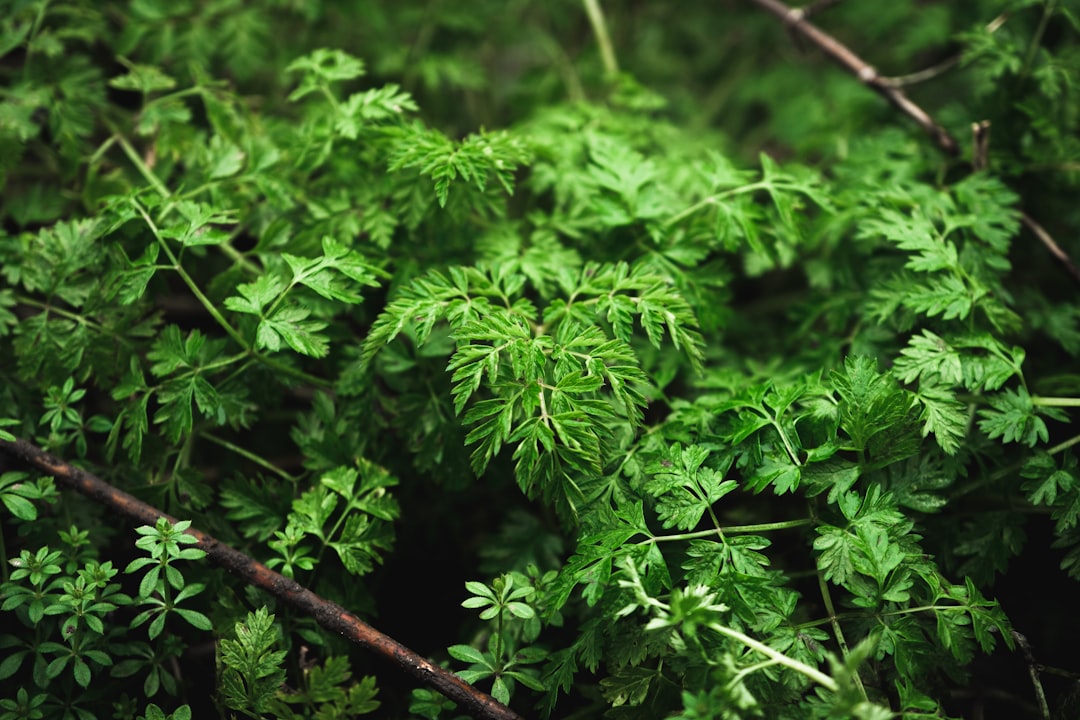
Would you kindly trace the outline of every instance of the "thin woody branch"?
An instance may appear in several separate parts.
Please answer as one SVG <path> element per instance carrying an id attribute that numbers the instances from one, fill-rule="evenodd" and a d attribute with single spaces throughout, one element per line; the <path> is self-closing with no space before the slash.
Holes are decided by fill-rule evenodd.
<path id="1" fill-rule="evenodd" d="M 919 83 L 935 78 L 960 64 L 962 56 L 958 54 L 939 62 L 933 66 L 905 75 L 882 78 L 883 83 L 892 87 L 898 88 Z M 1003 13 L 986 25 L 985 28 L 988 33 L 994 33 L 1003 25 L 1008 16 L 1007 12 Z"/>
<path id="2" fill-rule="evenodd" d="M 1057 258 L 1076 279 L 1080 281 L 1080 269 L 1067 253 L 1060 247 L 1049 233 L 1033 218 L 1025 212 L 1021 212 L 1020 220 L 1022 224 L 1040 240 L 1053 256 Z"/>
<path id="3" fill-rule="evenodd" d="M 814 44 L 858 79 L 862 83 L 884 97 L 899 110 L 913 120 L 932 138 L 940 149 L 950 156 L 958 156 L 960 147 L 954 137 L 928 113 L 910 99 L 896 84 L 895 80 L 878 74 L 875 68 L 866 62 L 843 44 L 807 20 L 807 12 L 800 8 L 793 8 L 778 0 L 750 0 L 755 4 L 779 18 L 793 30 Z M 1080 268 L 1041 225 L 1025 212 L 1021 212 L 1021 222 L 1065 267 L 1076 279 L 1080 281 Z M 999 16 L 988 28 L 997 29 L 1004 20 L 1004 16 Z M 977 165 L 981 162 L 978 152 L 972 161 Z M 985 157 L 986 148 L 982 148 L 981 151 Z"/>
<path id="4" fill-rule="evenodd" d="M 421 682 L 452 700 L 473 717 L 494 720 L 522 720 L 521 716 L 452 673 L 435 665 L 420 655 L 370 626 L 340 606 L 324 599 L 296 582 L 277 573 L 243 553 L 192 527 L 187 532 L 198 539 L 197 547 L 205 551 L 211 560 L 245 582 L 258 587 L 313 618 L 324 628 L 384 657 Z M 176 519 L 116 488 L 92 474 L 75 467 L 23 440 L 10 441 L 0 440 L 0 456 L 6 454 L 134 521 L 153 526 L 161 516 L 174 523 Z"/>
<path id="5" fill-rule="evenodd" d="M 817 46 L 831 58 L 845 68 L 862 83 L 884 97 L 899 110 L 912 119 L 933 138 L 939 147 L 952 157 L 959 153 L 959 147 L 955 139 L 925 111 L 915 103 L 899 88 L 891 86 L 886 78 L 880 75 L 874 67 L 867 63 L 840 42 L 806 19 L 806 13 L 801 9 L 793 8 L 778 0 L 751 0 L 756 4 L 782 20 L 793 30 Z"/>

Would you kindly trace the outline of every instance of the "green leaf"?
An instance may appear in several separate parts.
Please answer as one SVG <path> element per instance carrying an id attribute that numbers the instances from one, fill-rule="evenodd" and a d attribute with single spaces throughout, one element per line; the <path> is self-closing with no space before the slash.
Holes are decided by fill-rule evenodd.
<path id="1" fill-rule="evenodd" d="M 604 696 L 613 707 L 641 705 L 645 700 L 646 696 L 659 675 L 656 669 L 648 667 L 630 667 L 602 680 L 601 685 Z"/>
<path id="2" fill-rule="evenodd" d="M 646 490 L 657 499 L 657 513 L 664 527 L 690 531 L 696 527 L 703 514 L 719 500 L 737 487 L 735 480 L 723 480 L 722 472 L 701 465 L 710 457 L 707 449 L 696 445 L 683 448 L 676 444 L 670 450 L 666 457 L 647 469 L 654 477 L 646 483 Z"/>
<path id="3" fill-rule="evenodd" d="M 333 82 L 346 81 L 362 76 L 365 71 L 363 62 L 343 51 L 335 49 L 320 48 L 293 61 L 285 68 L 286 72 L 303 74 L 301 85 L 287 97 L 291 101 L 298 100 Z"/>
<path id="4" fill-rule="evenodd" d="M 1001 438 L 1004 443 L 1021 442 L 1032 448 L 1040 442 L 1046 442 L 1049 438 L 1049 432 L 1044 421 L 1039 415 L 1043 414 L 1058 420 L 1066 420 L 1065 416 L 1054 408 L 1041 408 L 1037 411 L 1027 390 L 1022 387 L 1016 390 L 1009 389 L 988 398 L 991 409 L 979 410 L 979 427 L 991 439 Z"/>
<path id="5" fill-rule="evenodd" d="M 137 91 L 146 94 L 166 90 L 170 90 L 176 87 L 177 81 L 158 67 L 125 62 L 121 61 L 129 69 L 128 73 L 114 77 L 109 82 L 109 86 L 122 90 Z"/>
<path id="6" fill-rule="evenodd" d="M 474 185 L 481 192 L 485 191 L 492 174 L 510 195 L 513 191 L 513 174 L 519 166 L 530 162 L 532 154 L 522 139 L 506 131 L 473 133 L 457 144 L 438 131 L 424 128 L 417 123 L 398 131 L 389 169 L 393 171 L 414 168 L 434 181 L 436 196 L 441 207 L 446 207 L 451 183 L 459 178 Z"/>
<path id="7" fill-rule="evenodd" d="M 237 290 L 241 297 L 233 296 L 225 299 L 224 303 L 227 308 L 236 312 L 244 313 L 262 316 L 264 308 L 276 300 L 286 287 L 285 283 L 272 275 L 261 275 L 255 282 L 237 285 Z"/>
<path id="8" fill-rule="evenodd" d="M 919 448 L 914 434 L 917 415 L 911 396 L 898 387 L 891 377 L 878 372 L 876 361 L 864 356 L 849 356 L 845 361 L 843 371 L 834 371 L 831 376 L 832 384 L 840 397 L 839 412 L 840 425 L 850 438 L 853 450 L 867 453 L 873 465 L 882 465 L 910 456 Z"/>
<path id="9" fill-rule="evenodd" d="M 408 112 L 414 112 L 419 109 L 411 95 L 403 90 L 397 84 L 391 83 L 381 87 L 350 95 L 347 100 L 340 105 L 335 122 L 335 130 L 345 138 L 356 139 L 364 129 L 375 124 L 395 120 Z"/>
<path id="10" fill-rule="evenodd" d="M 917 254 L 907 260 L 906 267 L 917 272 L 930 272 L 957 268 L 959 264 L 959 254 L 955 244 L 945 239 L 926 216 L 919 214 L 907 216 L 889 209 L 882 211 L 879 217 L 864 223 L 860 229 L 861 235 L 868 236 L 880 234 L 900 248 Z"/>
<path id="11" fill-rule="evenodd" d="M 455 645 L 447 648 L 447 652 L 453 657 L 458 660 L 475 664 L 485 667 L 490 667 L 489 661 L 481 651 L 466 645 Z"/>
<path id="12" fill-rule="evenodd" d="M 260 607 L 256 611 L 248 613 L 245 621 L 234 626 L 235 639 L 225 638 L 220 641 L 220 654 L 223 670 L 221 677 L 221 691 L 226 705 L 232 709 L 260 713 L 268 712 L 279 688 L 286 676 L 282 664 L 287 652 L 271 649 L 277 644 L 278 633 L 274 623 L 274 615 L 269 613 L 265 607 Z"/>
<path id="13" fill-rule="evenodd" d="M 259 322 L 256 335 L 256 347 L 274 352 L 279 351 L 282 346 L 282 340 L 295 351 L 304 355 L 317 358 L 325 357 L 329 352 L 329 342 L 320 332 L 328 326 L 326 322 L 308 319 L 311 313 L 310 309 L 296 305 L 279 307 Z"/>
<path id="14" fill-rule="evenodd" d="M 38 478 L 31 482 L 26 482 L 29 477 L 28 473 L 18 472 L 7 472 L 0 475 L 0 500 L 12 515 L 26 522 L 36 521 L 38 517 L 38 511 L 34 501 L 56 502 L 58 496 L 52 478 Z"/>
<path id="15" fill-rule="evenodd" d="M 924 437 L 933 434 L 938 444 L 946 453 L 951 455 L 957 452 L 966 436 L 968 423 L 967 408 L 956 397 L 952 391 L 924 384 L 915 395 L 922 408 L 919 418 L 923 423 L 922 433 Z"/>
<path id="16" fill-rule="evenodd" d="M 173 612 L 198 630 L 209 631 L 213 629 L 213 625 L 209 617 L 199 612 L 182 608 L 174 608 Z"/>
<path id="17" fill-rule="evenodd" d="M 960 354 L 942 338 L 928 330 L 923 330 L 922 336 L 912 336 L 908 346 L 901 351 L 901 357 L 895 361 L 894 370 L 901 382 L 910 383 L 917 379 L 947 385 L 955 385 L 960 384 L 964 376 Z"/>

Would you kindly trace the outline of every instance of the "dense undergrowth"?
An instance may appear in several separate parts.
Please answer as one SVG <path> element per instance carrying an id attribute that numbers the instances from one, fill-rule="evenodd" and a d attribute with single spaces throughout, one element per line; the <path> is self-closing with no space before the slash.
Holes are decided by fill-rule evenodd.
<path id="1" fill-rule="evenodd" d="M 1072 415 L 1080 404 L 1080 303 L 1070 265 L 1020 222 L 1026 212 L 1076 258 L 1080 225 L 1080 17 L 1069 3 L 1010 0 L 839 2 L 810 17 L 885 75 L 917 81 L 905 90 L 961 143 L 957 158 L 755 2 L 376 2 L 368 0 L 2 0 L 0 23 L 0 425 L 6 439 L 25 438 L 185 522 L 137 527 L 0 454 L 4 565 L 0 573 L 0 718 L 455 717 L 453 704 L 316 626 L 315 621 L 206 563 L 183 530 L 190 522 L 357 614 L 526 716 L 592 718 L 1070 718 L 1076 713 L 1080 490 Z M 971 125 L 989 121 L 989 144 L 971 149 Z"/>

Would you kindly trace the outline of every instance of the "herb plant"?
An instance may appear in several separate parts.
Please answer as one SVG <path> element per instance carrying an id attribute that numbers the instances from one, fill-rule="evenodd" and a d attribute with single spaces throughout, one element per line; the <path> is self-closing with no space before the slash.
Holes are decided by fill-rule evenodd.
<path id="1" fill-rule="evenodd" d="M 1072 717 L 1080 676 L 1067 636 L 1080 595 L 1080 475 L 1071 418 L 1080 405 L 1077 169 L 1080 165 L 1080 15 L 1068 3 L 1003 0 L 815 3 L 796 11 L 774 0 L 716 3 L 495 2 L 6 0 L 0 18 L 0 555 L 0 718 L 234 718 L 459 717 L 816 718 Z M 326 627 L 345 611 L 372 623 L 475 688 L 476 707 L 455 706 L 438 684 L 416 687 Z M 249 557 L 248 572 L 213 567 L 223 542 Z M 325 603 L 313 614 L 289 600 L 301 585 Z M 979 693 L 998 685 L 996 706 Z"/>

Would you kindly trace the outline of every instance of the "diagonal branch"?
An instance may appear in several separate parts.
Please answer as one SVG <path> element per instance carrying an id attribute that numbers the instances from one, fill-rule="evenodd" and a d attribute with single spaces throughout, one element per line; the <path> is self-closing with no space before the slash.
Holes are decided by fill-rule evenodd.
<path id="1" fill-rule="evenodd" d="M 785 22 L 792 29 L 817 46 L 831 58 L 846 69 L 865 85 L 884 97 L 899 110 L 912 119 L 932 137 L 940 148 L 952 157 L 959 153 L 959 147 L 955 139 L 924 110 L 910 99 L 902 90 L 891 85 L 888 79 L 878 74 L 877 70 L 863 60 L 839 41 L 807 20 L 805 10 L 790 7 L 779 0 L 751 0 L 756 4 Z"/>
<path id="2" fill-rule="evenodd" d="M 410 675 L 457 703 L 474 718 L 497 720 L 523 720 L 519 715 L 490 696 L 474 688 L 452 673 L 436 665 L 367 624 L 337 604 L 327 601 L 298 583 L 277 573 L 247 555 L 192 527 L 187 532 L 198 539 L 197 547 L 205 551 L 211 560 L 249 584 L 256 586 L 315 619 L 321 626 L 389 660 Z M 0 441 L 0 461 L 6 454 L 134 521 L 153 526 L 160 516 L 174 523 L 176 519 L 116 488 L 90 473 L 74 467 L 24 440 Z"/>
<path id="3" fill-rule="evenodd" d="M 917 123 L 926 133 L 932 137 L 939 148 L 949 156 L 958 156 L 959 146 L 955 138 L 928 113 L 915 103 L 899 88 L 894 80 L 878 74 L 877 70 L 836 39 L 807 20 L 808 13 L 803 8 L 792 8 L 780 0 L 750 0 L 755 4 L 774 15 L 823 51 L 865 85 L 884 97 L 899 110 Z M 1076 279 L 1080 281 L 1080 268 L 1041 225 L 1023 210 L 1020 216 L 1021 222 Z"/>
<path id="4" fill-rule="evenodd" d="M 1080 281 L 1080 269 L 1067 253 L 1060 247 L 1049 233 L 1033 218 L 1027 213 L 1022 211 L 1020 217 L 1021 223 L 1040 240 L 1053 256 L 1057 258 L 1076 279 Z"/>

